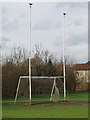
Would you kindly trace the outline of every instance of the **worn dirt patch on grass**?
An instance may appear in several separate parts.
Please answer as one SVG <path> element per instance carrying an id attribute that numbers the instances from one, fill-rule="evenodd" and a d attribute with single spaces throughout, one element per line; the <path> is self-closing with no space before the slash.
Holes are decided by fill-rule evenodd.
<path id="1" fill-rule="evenodd" d="M 51 102 L 41 103 L 31 104 L 34 105 L 46 105 L 53 104 L 57 104 L 70 105 L 90 105 L 90 102 L 73 102 L 69 101 L 71 102 L 67 101 L 61 101 L 59 102 Z"/>

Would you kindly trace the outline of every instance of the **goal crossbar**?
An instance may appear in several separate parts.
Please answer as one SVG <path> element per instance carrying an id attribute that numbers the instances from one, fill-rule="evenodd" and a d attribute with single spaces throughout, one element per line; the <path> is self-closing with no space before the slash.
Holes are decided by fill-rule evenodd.
<path id="1" fill-rule="evenodd" d="M 40 79 L 44 78 L 44 79 L 48 78 L 53 79 L 59 78 L 63 78 L 63 76 L 31 76 L 31 77 L 31 78 L 38 79 L 39 78 Z M 30 76 L 24 76 L 20 76 L 20 79 L 25 78 L 29 78 Z"/>

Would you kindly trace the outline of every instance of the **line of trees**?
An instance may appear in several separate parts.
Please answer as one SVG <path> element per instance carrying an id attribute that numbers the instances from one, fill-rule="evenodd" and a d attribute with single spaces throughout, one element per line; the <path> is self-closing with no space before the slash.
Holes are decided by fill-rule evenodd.
<path id="1" fill-rule="evenodd" d="M 5 57 L 4 60 L 4 62 L 2 66 L 2 92 L 3 98 L 7 98 L 12 97 L 14 98 L 15 95 L 18 82 L 20 76 L 24 75 L 28 76 L 28 57 L 27 52 L 26 50 L 19 47 L 15 48 L 14 49 L 10 55 Z M 35 52 L 34 50 L 33 55 L 31 59 L 31 66 L 32 72 L 31 74 L 35 76 L 58 76 L 63 75 L 63 71 L 62 66 L 63 66 L 62 59 L 58 61 L 54 56 L 55 55 L 51 54 L 48 50 L 41 49 L 39 45 L 36 45 L 35 48 Z M 50 88 L 48 88 L 53 85 L 51 84 L 50 86 L 50 81 L 49 79 L 42 82 L 40 79 L 37 84 L 35 80 L 32 83 L 32 90 L 33 94 L 40 93 L 50 93 Z M 77 82 L 75 78 L 74 71 L 73 67 L 72 67 L 68 64 L 66 64 L 66 84 L 67 90 L 75 90 L 76 84 Z M 42 85 L 42 87 L 44 87 L 45 83 L 47 87 L 48 86 L 45 91 L 40 90 Z M 62 86 L 60 85 L 62 84 L 58 82 L 58 87 Z M 24 83 L 23 90 L 24 88 L 24 92 L 26 87 Z M 63 79 L 62 80 L 63 82 Z"/>

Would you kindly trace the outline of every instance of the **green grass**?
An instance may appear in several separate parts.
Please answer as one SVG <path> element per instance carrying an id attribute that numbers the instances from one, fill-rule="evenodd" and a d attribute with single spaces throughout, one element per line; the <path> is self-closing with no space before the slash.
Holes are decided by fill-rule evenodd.
<path id="1" fill-rule="evenodd" d="M 78 106 L 72 105 L 74 106 L 66 105 L 35 105 L 31 106 L 15 105 L 4 105 L 3 108 L 3 118 L 87 118 L 88 116 L 88 107 L 86 106 Z"/>
<path id="2" fill-rule="evenodd" d="M 84 102 L 88 102 L 89 101 L 88 96 L 90 93 L 90 92 L 86 91 L 74 91 L 76 92 L 72 91 L 74 92 L 68 92 L 67 95 L 67 99 L 70 101 L 75 101 Z"/>
<path id="3" fill-rule="evenodd" d="M 45 105 L 36 105 L 28 106 L 24 106 L 24 104 L 20 105 L 15 104 L 11 103 L 13 102 L 13 99 L 4 99 L 3 102 L 3 108 L 2 106 L 3 114 L 3 118 L 88 118 L 88 106 L 86 105 L 59 105 L 61 104 L 57 105 L 54 104 L 52 105 L 53 104 L 49 105 L 51 104 Z M 73 101 L 86 102 L 88 101 L 88 92 L 86 91 L 78 91 L 74 92 L 70 92 L 67 94 L 67 98 L 69 101 Z M 33 100 L 33 103 L 46 102 L 50 101 L 49 100 L 49 97 L 51 96 L 47 95 L 34 95 L 32 100 Z M 23 103 L 26 99 L 19 99 L 18 101 Z M 61 96 L 61 100 L 63 100 L 62 94 Z"/>

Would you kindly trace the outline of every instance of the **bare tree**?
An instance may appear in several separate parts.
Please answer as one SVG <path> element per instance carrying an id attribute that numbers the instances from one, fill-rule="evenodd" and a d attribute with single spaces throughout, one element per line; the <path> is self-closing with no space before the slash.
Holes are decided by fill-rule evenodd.
<path id="1" fill-rule="evenodd" d="M 28 57 L 27 52 L 23 47 L 22 49 L 19 45 L 19 47 L 14 47 L 12 51 L 11 49 L 11 53 L 9 55 L 5 55 L 5 59 L 4 57 L 5 60 L 3 61 L 7 62 L 11 62 L 15 64 L 19 64 L 26 60 Z"/>

